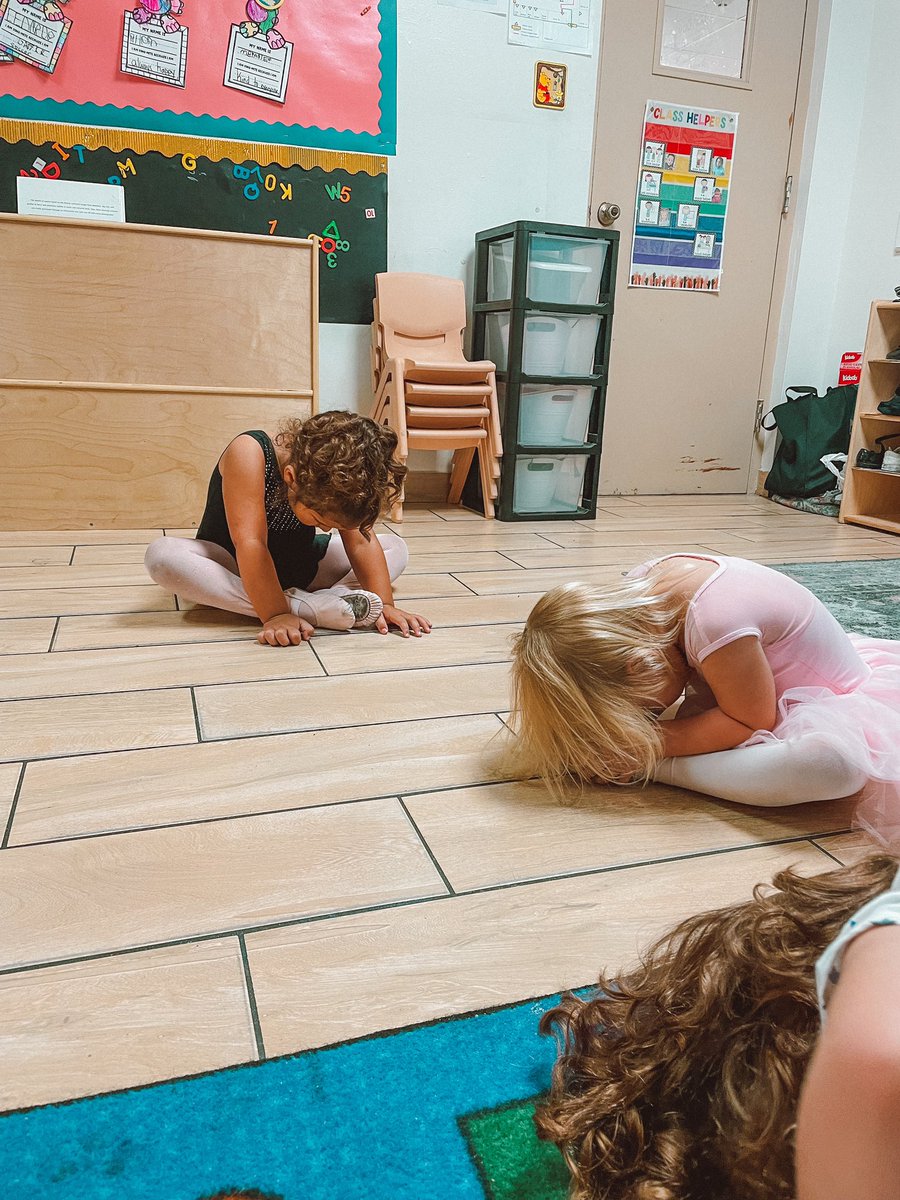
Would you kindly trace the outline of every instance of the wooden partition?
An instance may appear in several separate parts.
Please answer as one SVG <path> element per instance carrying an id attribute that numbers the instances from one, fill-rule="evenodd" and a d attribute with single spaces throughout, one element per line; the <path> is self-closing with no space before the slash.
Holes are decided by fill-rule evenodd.
<path id="1" fill-rule="evenodd" d="M 317 411 L 318 251 L 314 241 L 237 234 L 0 215 L 0 329 L 0 529 L 144 528 L 193 525 L 200 517 L 210 471 L 228 439 L 246 428 L 275 428 L 281 419 Z"/>

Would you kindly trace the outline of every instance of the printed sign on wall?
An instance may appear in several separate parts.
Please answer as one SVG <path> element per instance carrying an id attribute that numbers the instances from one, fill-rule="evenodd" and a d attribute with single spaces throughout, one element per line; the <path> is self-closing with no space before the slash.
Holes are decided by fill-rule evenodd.
<path id="1" fill-rule="evenodd" d="M 738 118 L 738 113 L 651 101 L 647 102 L 635 207 L 635 221 L 629 286 L 719 292 L 721 280 L 726 220 Z"/>

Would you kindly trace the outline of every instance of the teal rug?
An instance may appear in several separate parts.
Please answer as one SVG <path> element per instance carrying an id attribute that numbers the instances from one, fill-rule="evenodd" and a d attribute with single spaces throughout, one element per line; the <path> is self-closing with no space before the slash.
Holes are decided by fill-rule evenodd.
<path id="1" fill-rule="evenodd" d="M 867 636 L 900 640 L 900 559 L 836 562 L 792 563 L 780 564 L 774 568 L 795 579 L 815 594 L 829 609 L 847 631 Z"/>
<path id="2" fill-rule="evenodd" d="M 233 1195 L 255 1200 L 565 1200 L 568 1174 L 556 1149 L 538 1141 L 531 1121 L 535 1098 L 547 1088 L 555 1052 L 553 1041 L 537 1036 L 538 1018 L 557 998 L 548 998 L 201 1076 L 0 1116 L 0 1171 L 6 1195 L 37 1200 L 188 1200 Z"/>

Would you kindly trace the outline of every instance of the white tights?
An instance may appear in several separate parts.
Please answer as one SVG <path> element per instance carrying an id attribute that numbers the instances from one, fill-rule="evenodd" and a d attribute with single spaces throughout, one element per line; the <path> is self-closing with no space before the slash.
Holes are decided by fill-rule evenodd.
<path id="1" fill-rule="evenodd" d="M 655 782 L 670 784 L 733 802 L 757 806 L 776 807 L 848 797 L 861 789 L 868 779 L 867 773 L 849 763 L 825 734 L 806 734 L 785 742 L 770 742 L 713 753 L 663 759 L 653 776 Z"/>
<path id="2" fill-rule="evenodd" d="M 235 557 L 218 545 L 207 541 L 174 537 L 161 537 L 150 544 L 145 555 L 145 567 L 156 584 L 191 602 L 250 616 L 257 616 L 241 580 Z M 290 611 L 317 626 L 335 629 L 349 629 L 354 623 L 353 613 L 340 598 L 361 586 L 354 576 L 340 537 L 332 537 L 308 591 L 293 588 L 285 593 L 285 612 Z M 391 581 L 396 580 L 407 564 L 409 555 L 405 542 L 394 533 L 378 535 L 386 559 Z"/>

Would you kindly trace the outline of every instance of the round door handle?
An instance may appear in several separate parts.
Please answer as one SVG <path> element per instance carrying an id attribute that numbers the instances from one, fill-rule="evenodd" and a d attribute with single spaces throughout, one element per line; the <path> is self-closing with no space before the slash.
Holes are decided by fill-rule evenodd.
<path id="1" fill-rule="evenodd" d="M 597 219 L 601 226 L 610 226 L 618 219 L 621 214 L 621 210 L 620 206 L 614 203 L 604 202 L 599 205 L 597 212 Z"/>

